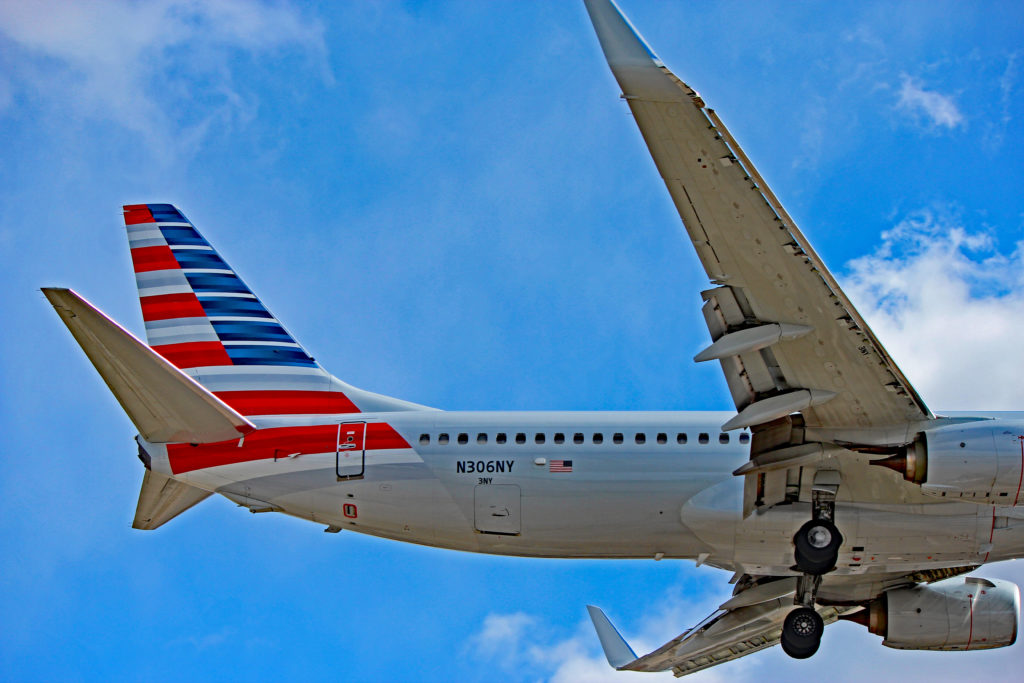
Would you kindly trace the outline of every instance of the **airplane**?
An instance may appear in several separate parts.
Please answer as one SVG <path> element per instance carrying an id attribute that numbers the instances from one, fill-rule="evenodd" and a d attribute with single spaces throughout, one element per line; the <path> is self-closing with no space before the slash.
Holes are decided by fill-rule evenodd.
<path id="1" fill-rule="evenodd" d="M 711 284 L 700 295 L 711 342 L 694 360 L 720 363 L 736 412 L 446 412 L 353 387 L 321 368 L 175 205 L 127 204 L 124 215 L 146 334 L 144 343 L 69 288 L 43 288 L 45 295 L 133 422 L 144 475 L 133 527 L 152 531 L 216 493 L 255 513 L 278 512 L 322 524 L 328 532 L 350 531 L 442 548 L 522 557 L 681 559 L 732 571 L 732 596 L 707 618 L 648 654 L 637 656 L 600 608 L 587 606 L 608 663 L 619 670 L 690 674 L 778 644 L 798 660 L 817 652 L 825 626 L 843 618 L 864 625 L 890 648 L 913 650 L 974 650 L 1010 646 L 1016 641 L 1020 589 L 1009 582 L 971 575 L 983 564 L 1024 556 L 1024 414 L 933 414 L 894 362 L 713 109 L 664 65 L 611 0 L 584 0 L 599 42 Z"/>

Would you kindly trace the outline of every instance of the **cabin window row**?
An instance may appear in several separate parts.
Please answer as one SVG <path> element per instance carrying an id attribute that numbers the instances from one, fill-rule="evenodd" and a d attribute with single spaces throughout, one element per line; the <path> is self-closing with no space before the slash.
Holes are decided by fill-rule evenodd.
<path id="1" fill-rule="evenodd" d="M 507 444 L 510 440 L 509 433 L 499 432 L 492 437 L 495 444 Z M 436 434 L 436 445 L 446 445 L 450 443 L 451 438 L 449 433 L 444 432 Z M 588 440 L 583 432 L 576 432 L 571 435 L 571 443 L 579 445 L 583 444 Z M 532 436 L 532 442 L 539 445 L 547 442 L 547 432 L 535 432 Z M 637 432 L 632 435 L 632 441 L 639 445 L 646 444 L 648 435 L 644 432 Z M 454 440 L 458 445 L 467 445 L 470 441 L 470 433 L 457 433 Z M 511 440 L 521 445 L 528 442 L 528 435 L 524 431 L 512 435 Z M 605 440 L 604 432 L 595 432 L 590 435 L 590 442 L 594 444 L 603 444 Z M 552 443 L 563 444 L 567 442 L 566 432 L 555 432 L 552 436 Z M 475 442 L 482 445 L 489 443 L 490 435 L 484 431 L 475 435 Z M 611 442 L 615 444 L 625 444 L 626 436 L 621 432 L 614 432 L 611 437 Z M 669 433 L 660 432 L 655 435 L 656 444 L 669 444 Z M 688 442 L 688 434 L 680 432 L 675 434 L 675 443 L 682 445 Z M 711 439 L 709 433 L 701 432 L 697 437 L 698 444 L 709 444 Z M 419 444 L 430 445 L 432 438 L 430 434 L 424 433 L 419 436 Z M 721 444 L 730 444 L 730 434 L 720 433 L 717 440 Z M 738 438 L 740 444 L 749 444 L 750 433 L 741 433 Z"/>

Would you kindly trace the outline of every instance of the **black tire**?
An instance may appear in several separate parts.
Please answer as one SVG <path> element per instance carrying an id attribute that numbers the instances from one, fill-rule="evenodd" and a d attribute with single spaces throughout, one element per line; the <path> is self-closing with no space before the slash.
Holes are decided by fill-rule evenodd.
<path id="1" fill-rule="evenodd" d="M 801 607 L 791 611 L 787 616 L 784 622 L 781 638 L 781 645 L 786 654 L 797 659 L 806 659 L 816 653 L 819 648 L 824 628 L 824 623 L 821 617 L 815 610 L 805 607 Z"/>
<path id="2" fill-rule="evenodd" d="M 844 539 L 836 526 L 828 520 L 820 519 L 809 521 L 803 525 L 794 537 L 796 566 L 800 571 L 814 575 L 822 575 L 833 569 L 837 563 L 839 549 Z"/>

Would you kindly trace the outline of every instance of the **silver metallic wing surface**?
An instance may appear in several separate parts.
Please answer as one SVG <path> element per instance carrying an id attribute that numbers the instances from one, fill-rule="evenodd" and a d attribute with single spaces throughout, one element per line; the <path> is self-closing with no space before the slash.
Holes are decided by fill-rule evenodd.
<path id="1" fill-rule="evenodd" d="M 720 360 L 739 415 L 724 426 L 728 429 L 758 425 L 800 411 L 809 427 L 836 428 L 871 428 L 930 418 L 930 411 L 894 363 L 712 109 L 707 108 L 697 93 L 665 68 L 610 0 L 585 0 L 603 50 L 713 287 L 703 293 L 705 318 L 715 344 L 697 356 L 701 360 Z"/>

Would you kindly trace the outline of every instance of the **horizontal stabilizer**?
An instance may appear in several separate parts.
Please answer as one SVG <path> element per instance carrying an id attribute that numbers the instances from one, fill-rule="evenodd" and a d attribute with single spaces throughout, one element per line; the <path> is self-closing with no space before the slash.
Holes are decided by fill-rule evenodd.
<path id="1" fill-rule="evenodd" d="M 193 506 L 209 497 L 212 493 L 189 485 L 162 474 L 147 470 L 141 488 L 136 512 L 132 527 L 141 530 L 151 530 L 159 527 Z"/>
<path id="2" fill-rule="evenodd" d="M 609 664 L 614 668 L 619 669 L 636 660 L 637 656 L 600 608 L 588 604 L 587 608 Z"/>
<path id="3" fill-rule="evenodd" d="M 43 288 L 44 293 L 115 396 L 144 439 L 152 443 L 184 442 L 193 443 L 209 443 L 237 438 L 255 429 L 254 425 L 104 314 L 71 290 L 62 288 Z"/>

